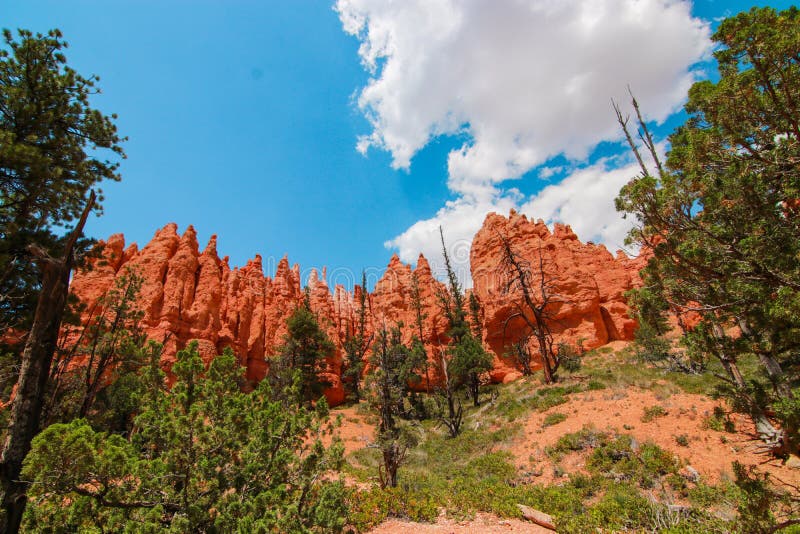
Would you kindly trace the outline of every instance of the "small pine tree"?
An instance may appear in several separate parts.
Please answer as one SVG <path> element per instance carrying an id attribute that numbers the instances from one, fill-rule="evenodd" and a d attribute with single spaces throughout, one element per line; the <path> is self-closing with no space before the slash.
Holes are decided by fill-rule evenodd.
<path id="1" fill-rule="evenodd" d="M 308 404 L 319 399 L 325 389 L 331 385 L 320 376 L 326 367 L 326 358 L 331 356 L 336 348 L 327 335 L 321 328 L 316 317 L 310 308 L 310 300 L 307 295 L 303 305 L 297 307 L 287 321 L 287 333 L 274 368 L 270 373 L 272 381 L 279 393 L 291 391 L 291 385 L 297 372 L 300 382 L 298 396 L 295 400 L 300 404 Z"/>
<path id="2" fill-rule="evenodd" d="M 407 361 L 411 351 L 402 343 L 400 325 L 388 329 L 383 327 L 378 333 L 369 362 L 374 370 L 370 377 L 370 403 L 379 415 L 377 426 L 377 446 L 382 452 L 382 464 L 379 470 L 379 476 L 382 487 L 396 487 L 398 469 L 406 457 L 407 451 L 411 444 L 407 436 L 402 431 L 399 418 L 402 415 L 408 369 Z"/>
<path id="3" fill-rule="evenodd" d="M 476 407 L 480 405 L 479 400 L 480 376 L 491 370 L 493 361 L 491 356 L 483 347 L 480 341 L 469 333 L 461 338 L 459 342 L 451 345 L 448 350 L 450 356 L 449 371 L 456 379 L 459 385 L 466 386 L 468 394 Z"/>
<path id="4" fill-rule="evenodd" d="M 362 270 L 362 282 L 358 290 L 358 309 L 355 324 L 349 327 L 343 345 L 345 353 L 345 368 L 343 372 L 346 386 L 350 391 L 355 402 L 359 402 L 361 398 L 360 384 L 364 368 L 364 360 L 371 343 L 373 336 L 367 333 L 368 294 L 366 283 L 366 273 Z"/>

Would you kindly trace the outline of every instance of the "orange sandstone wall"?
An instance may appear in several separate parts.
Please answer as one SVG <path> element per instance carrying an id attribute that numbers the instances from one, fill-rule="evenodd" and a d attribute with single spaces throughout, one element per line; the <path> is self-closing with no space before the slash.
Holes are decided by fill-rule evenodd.
<path id="1" fill-rule="evenodd" d="M 290 267 L 287 257 L 280 260 L 274 276 L 265 276 L 260 255 L 242 267 L 230 268 L 227 257 L 219 259 L 213 235 L 201 253 L 195 231 L 190 225 L 181 236 L 173 222 L 156 232 L 152 240 L 141 250 L 134 244 L 126 247 L 123 235 L 116 234 L 100 244 L 100 257 L 91 261 L 90 268 L 75 273 L 70 289 L 87 307 L 87 315 L 97 301 L 128 268 L 144 277 L 139 304 L 145 315 L 141 324 L 150 338 L 165 344 L 162 363 L 167 371 L 174 362 L 175 354 L 191 340 L 197 340 L 203 357 L 208 360 L 228 346 L 237 354 L 249 380 L 255 383 L 267 374 L 269 357 L 276 353 L 286 333 L 286 319 L 304 298 L 298 266 Z M 569 296 L 569 302 L 558 305 L 556 336 L 575 343 L 581 338 L 588 349 L 602 345 L 613 339 L 631 339 L 635 323 L 628 318 L 623 292 L 638 283 L 637 273 L 641 263 L 620 254 L 614 258 L 604 247 L 580 243 L 568 227 L 557 225 L 552 234 L 542 222 L 534 223 L 512 212 L 509 218 L 491 213 L 473 241 L 471 259 L 474 292 L 483 306 L 483 342 L 495 355 L 494 381 L 510 380 L 519 375 L 513 363 L 503 358 L 505 346 L 517 340 L 522 333 L 519 323 L 503 332 L 503 325 L 515 310 L 508 295 L 502 293 L 497 270 L 501 258 L 498 233 L 508 237 L 516 251 L 530 260 L 542 248 L 557 279 L 559 292 Z M 416 331 L 412 295 L 412 276 L 417 280 L 424 312 L 423 339 L 431 359 L 438 359 L 447 342 L 447 322 L 440 310 L 436 293 L 444 288 L 432 275 L 428 261 L 421 255 L 414 270 L 394 256 L 368 299 L 369 331 L 403 322 L 403 336 L 408 342 Z M 328 363 L 326 378 L 334 385 L 325 393 L 331 405 L 340 404 L 345 397 L 341 377 L 344 338 L 357 316 L 357 296 L 338 285 L 331 293 L 324 276 L 312 271 L 308 284 L 312 309 L 338 349 Z M 77 332 L 67 332 L 67 337 L 77 338 Z"/>
<path id="2" fill-rule="evenodd" d="M 512 249 L 530 268 L 535 280 L 539 277 L 540 256 L 553 303 L 546 311 L 552 317 L 551 328 L 556 341 L 565 341 L 577 347 L 579 343 L 586 349 L 596 348 L 614 340 L 631 340 L 637 323 L 629 317 L 624 292 L 641 283 L 637 273 L 646 259 L 630 259 L 619 251 L 615 258 L 604 246 L 580 242 L 569 226 L 556 224 L 552 233 L 542 221 L 534 222 L 512 211 L 508 218 L 492 213 L 487 216 L 483 225 L 473 239 L 470 256 L 474 291 L 483 309 L 483 341 L 496 356 L 493 378 L 498 381 L 507 381 L 519 376 L 514 363 L 503 356 L 509 343 L 521 339 L 527 332 L 525 320 L 517 316 L 520 310 L 515 303 L 522 300 L 520 290 L 514 288 L 506 294 L 507 279 L 501 266 L 503 258 L 501 236 L 509 241 Z M 530 347 L 535 355 L 538 351 L 534 342 Z"/>

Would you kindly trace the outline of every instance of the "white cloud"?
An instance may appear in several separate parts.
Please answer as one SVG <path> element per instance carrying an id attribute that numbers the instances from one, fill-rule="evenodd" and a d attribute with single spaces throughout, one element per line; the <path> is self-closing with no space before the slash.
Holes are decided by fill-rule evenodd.
<path id="1" fill-rule="evenodd" d="M 559 222 L 570 224 L 572 228 L 581 239 L 605 244 L 611 252 L 624 248 L 624 241 L 633 221 L 624 219 L 615 209 L 614 200 L 622 186 L 640 171 L 637 164 L 628 164 L 621 167 L 614 167 L 609 160 L 601 160 L 593 165 L 576 170 L 559 183 L 546 187 L 520 207 L 519 211 L 534 219 L 543 219 L 546 223 Z"/>
<path id="2" fill-rule="evenodd" d="M 487 201 L 475 201 L 471 199 L 460 198 L 446 203 L 432 218 L 417 222 L 400 235 L 386 242 L 385 247 L 398 249 L 398 255 L 404 262 L 414 263 L 421 252 L 430 262 L 435 275 L 442 279 L 444 278 L 439 227 L 443 229 L 447 250 L 462 283 L 471 286 L 471 280 L 469 270 L 469 253 L 472 239 L 481 226 L 486 214 L 490 212 L 507 213 L 511 209 L 516 207 L 520 199 L 518 193 L 513 190 L 503 195 L 497 192 Z"/>
<path id="3" fill-rule="evenodd" d="M 463 198 L 449 202 L 430 219 L 418 221 L 407 230 L 384 244 L 389 248 L 396 248 L 403 262 L 414 263 L 421 251 L 430 261 L 435 273 L 443 279 L 443 265 L 438 227 L 444 228 L 448 251 L 462 283 L 470 288 L 469 253 L 472 237 L 480 228 L 486 215 L 491 212 L 507 214 L 512 208 L 534 220 L 541 219 L 551 226 L 555 222 L 568 223 L 582 240 L 605 244 L 612 253 L 619 249 L 624 249 L 624 240 L 634 220 L 623 218 L 615 209 L 614 200 L 622 186 L 640 171 L 638 164 L 626 162 L 619 167 L 617 160 L 604 159 L 592 165 L 575 170 L 560 182 L 546 187 L 537 194 L 525 200 L 515 189 L 503 194 L 498 191 L 488 202 L 476 202 Z"/>
<path id="4" fill-rule="evenodd" d="M 459 235 L 480 225 L 487 210 L 506 211 L 516 201 L 502 182 L 516 178 L 562 153 L 570 162 L 570 167 L 585 163 L 589 152 L 601 141 L 621 138 L 610 104 L 611 97 L 627 102 L 626 86 L 630 84 L 649 120 L 662 121 L 679 108 L 697 75 L 692 66 L 709 55 L 709 24 L 691 16 L 691 3 L 686 0 L 427 0 L 337 0 L 336 7 L 345 31 L 361 40 L 359 56 L 372 77 L 358 95 L 358 105 L 371 124 L 372 131 L 358 140 L 358 149 L 365 153 L 372 147 L 391 152 L 394 168 L 409 169 L 413 156 L 435 136 L 466 134 L 468 141 L 448 155 L 448 188 L 458 196 L 429 220 L 420 221 L 386 245 L 398 248 L 404 261 L 429 248 L 426 230 L 442 224 L 451 233 Z M 618 239 L 612 206 L 587 213 L 577 209 L 578 200 L 554 202 L 556 191 L 563 195 L 568 185 L 528 202 L 537 209 L 556 210 L 561 217 L 575 216 L 570 222 L 582 238 L 590 239 L 578 229 L 606 228 L 597 235 L 604 239 Z M 569 176 L 577 183 L 601 172 L 594 166 Z M 603 187 L 615 187 L 617 175 L 597 182 L 591 190 L 600 195 Z M 602 191 L 603 198 L 611 200 L 618 190 Z M 610 217 L 602 220 L 594 216 L 598 211 Z M 547 177 L 551 171 L 543 170 L 538 176 Z"/>

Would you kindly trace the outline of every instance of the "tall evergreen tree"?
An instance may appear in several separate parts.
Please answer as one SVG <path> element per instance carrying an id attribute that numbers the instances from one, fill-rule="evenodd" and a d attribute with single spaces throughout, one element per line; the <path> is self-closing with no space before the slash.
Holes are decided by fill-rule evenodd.
<path id="1" fill-rule="evenodd" d="M 457 387 L 466 386 L 469 395 L 475 406 L 479 405 L 480 376 L 492 368 L 492 358 L 484 349 L 479 338 L 474 337 L 464 308 L 465 296 L 451 263 L 444 240 L 442 228 L 440 226 L 440 235 L 448 282 L 448 290 L 439 294 L 440 303 L 449 323 L 450 343 L 443 357 L 442 368 L 445 379 L 444 389 L 448 405 L 448 427 L 453 435 L 458 434 L 461 417 L 461 407 L 455 408 L 454 391 Z M 479 310 L 475 309 L 473 313 L 478 314 Z M 478 319 L 473 319 L 473 323 L 477 323 Z M 476 299 L 475 306 L 479 306 Z"/>
<path id="2" fill-rule="evenodd" d="M 428 353 L 424 341 L 425 337 L 424 332 L 424 322 L 427 317 L 427 313 L 424 310 L 422 298 L 419 283 L 416 273 L 413 271 L 411 281 L 411 305 L 414 312 L 414 333 L 412 338 L 411 347 L 412 353 L 416 359 L 421 363 L 420 369 L 424 375 L 426 391 L 430 394 L 431 390 L 430 366 L 428 358 Z"/>
<path id="3" fill-rule="evenodd" d="M 407 361 L 411 352 L 402 342 L 400 325 L 388 329 L 384 325 L 377 333 L 370 360 L 373 371 L 370 376 L 370 404 L 378 412 L 377 433 L 377 445 L 382 455 L 382 464 L 379 470 L 379 478 L 383 487 L 396 487 L 398 469 L 405 459 L 410 442 L 407 435 L 403 434 L 399 419 L 402 413 L 407 380 L 408 366 Z"/>
<path id="4" fill-rule="evenodd" d="M 361 398 L 360 384 L 365 364 L 364 360 L 371 344 L 373 335 L 368 335 L 367 327 L 368 295 L 366 283 L 366 273 L 362 270 L 362 282 L 358 289 L 358 310 L 356 316 L 355 324 L 349 326 L 343 346 L 345 351 L 345 368 L 343 375 L 355 401 L 359 402 Z"/>
<path id="5" fill-rule="evenodd" d="M 46 36 L 19 29 L 17 41 L 9 30 L 3 30 L 4 47 L 0 53 L 0 328 L 26 329 L 30 327 L 42 274 L 32 252 L 34 248 L 54 256 L 63 252 L 63 242 L 58 229 L 74 224 L 85 206 L 89 191 L 105 180 L 119 180 L 117 163 L 100 159 L 97 148 L 105 148 L 117 156 L 124 157 L 115 125 L 110 118 L 90 106 L 89 98 L 99 91 L 94 84 L 100 79 L 95 76 L 85 78 L 68 66 L 64 51 L 67 46 L 58 30 L 52 30 Z M 93 208 L 100 212 L 99 201 Z"/>
<path id="6" fill-rule="evenodd" d="M 800 188 L 800 12 L 795 7 L 778 13 L 770 8 L 754 8 L 722 22 L 712 39 L 720 46 L 715 53 L 719 68 L 719 81 L 700 81 L 689 90 L 688 121 L 673 133 L 667 163 L 663 165 L 634 98 L 633 102 L 645 146 L 656 164 L 651 172 L 628 133 L 628 138 L 643 172 L 625 186 L 617 199 L 618 209 L 634 216 L 638 223 L 628 240 L 651 249 L 654 255 L 643 272 L 644 288 L 637 292 L 639 319 L 656 331 L 662 310 L 699 313 L 702 322 L 683 337 L 691 350 L 718 359 L 737 404 L 751 415 L 761 435 L 783 452 L 799 450 L 800 401 L 796 386 L 800 340 L 800 223 L 797 210 Z M 765 388 L 755 376 L 745 376 L 737 362 L 746 356 L 757 360 L 768 380 Z M 627 120 L 615 105 L 620 123 L 627 134 Z M 773 425 L 768 414 L 776 414 L 780 429 Z M 740 334 L 730 335 L 735 326 Z"/>
<path id="7" fill-rule="evenodd" d="M 20 366 L 19 384 L 12 409 L 11 420 L 0 462 L 0 484 L 3 490 L 4 532 L 16 532 L 25 506 L 25 487 L 18 482 L 22 460 L 38 430 L 46 382 L 66 301 L 68 282 L 77 252 L 82 248 L 79 239 L 90 209 L 99 209 L 93 189 L 104 179 L 118 180 L 117 164 L 97 158 L 99 148 L 107 149 L 120 158 L 124 156 L 113 120 L 90 106 L 89 98 L 95 91 L 95 77 L 84 78 L 68 66 L 62 50 L 67 47 L 58 29 L 42 35 L 19 29 L 17 41 L 9 30 L 3 30 L 4 49 L 0 49 L 0 329 L 30 330 Z M 74 224 L 74 228 L 63 238 L 58 233 Z"/>
<path id="8" fill-rule="evenodd" d="M 297 372 L 300 382 L 297 402 L 307 404 L 319 399 L 323 392 L 330 384 L 320 375 L 326 368 L 326 358 L 331 357 L 336 347 L 322 329 L 310 307 L 310 299 L 306 298 L 304 304 L 297 307 L 287 321 L 287 333 L 277 361 L 273 363 L 273 368 L 270 372 L 277 387 L 288 391 Z"/>

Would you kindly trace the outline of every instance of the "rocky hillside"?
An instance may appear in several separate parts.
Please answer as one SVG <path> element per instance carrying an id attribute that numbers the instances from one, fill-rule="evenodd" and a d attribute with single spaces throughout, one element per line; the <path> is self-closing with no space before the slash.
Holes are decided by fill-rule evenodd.
<path id="1" fill-rule="evenodd" d="M 262 379 L 268 370 L 269 358 L 282 343 L 287 317 L 305 298 L 298 265 L 290 266 L 288 258 L 281 259 L 273 276 L 265 276 L 259 254 L 242 267 L 230 267 L 227 257 L 220 259 L 213 235 L 201 253 L 194 228 L 190 225 L 181 236 L 173 222 L 160 229 L 146 246 L 126 245 L 124 236 L 117 234 L 98 244 L 100 254 L 87 269 L 76 273 L 70 289 L 86 305 L 85 320 L 94 311 L 96 300 L 110 288 L 116 278 L 131 270 L 145 278 L 138 302 L 144 314 L 142 325 L 149 338 L 166 343 L 162 362 L 168 370 L 178 350 L 196 338 L 204 358 L 210 358 L 226 347 L 233 347 L 252 382 Z M 474 292 L 481 305 L 483 341 L 496 358 L 491 378 L 496 382 L 507 382 L 520 376 L 515 363 L 505 356 L 508 347 L 524 336 L 524 324 L 515 317 L 520 296 L 516 290 L 505 291 L 507 274 L 503 269 L 502 237 L 536 274 L 543 271 L 553 294 L 558 296 L 550 311 L 555 339 L 590 349 L 618 339 L 631 339 L 635 324 L 628 316 L 624 292 L 637 284 L 641 260 L 631 260 L 621 253 L 614 256 L 602 246 L 580 242 L 568 226 L 556 225 L 552 233 L 542 221 L 534 222 L 514 212 L 508 217 L 490 213 L 473 241 L 470 258 Z M 404 334 L 409 341 L 415 329 L 412 289 L 415 277 L 424 313 L 423 337 L 432 358 L 447 344 L 447 322 L 440 309 L 436 295 L 445 287 L 434 278 L 428 261 L 421 255 L 414 268 L 401 262 L 395 254 L 368 298 L 370 328 L 404 322 Z M 340 286 L 329 288 L 323 271 L 321 276 L 314 270 L 308 282 L 313 310 L 337 347 L 337 354 L 328 362 L 331 388 L 325 393 L 332 405 L 342 402 L 344 393 L 341 381 L 342 344 L 356 317 L 358 296 Z"/>

